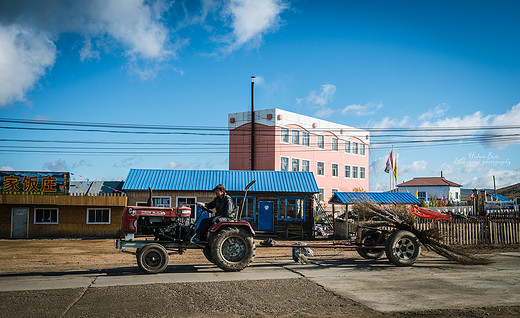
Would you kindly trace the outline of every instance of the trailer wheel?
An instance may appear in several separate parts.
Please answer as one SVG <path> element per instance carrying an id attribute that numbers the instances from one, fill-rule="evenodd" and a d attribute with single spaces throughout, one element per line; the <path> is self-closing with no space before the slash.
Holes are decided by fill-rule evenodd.
<path id="1" fill-rule="evenodd" d="M 212 254 L 211 250 L 212 249 L 208 246 L 203 249 L 202 250 L 204 255 L 208 261 L 214 264 L 215 264 L 215 261 Z"/>
<path id="2" fill-rule="evenodd" d="M 356 250 L 361 257 L 365 259 L 378 259 L 382 257 L 385 251 L 383 248 L 375 248 L 357 247 Z M 379 242 L 382 235 L 382 233 L 375 231 L 364 231 L 362 235 L 361 243 L 365 246 L 376 245 L 380 244 L 382 242 Z"/>
<path id="3" fill-rule="evenodd" d="M 244 230 L 236 227 L 230 227 L 222 230 L 216 234 L 210 243 L 211 255 L 216 265 L 225 271 L 239 271 L 246 267 L 254 259 L 255 253 L 255 244 L 252 235 Z"/>
<path id="4" fill-rule="evenodd" d="M 167 267 L 168 261 L 168 253 L 162 245 L 158 244 L 152 243 L 140 249 L 139 253 L 137 255 L 137 262 L 140 269 L 144 272 L 148 274 L 154 274 L 162 272 Z"/>
<path id="5" fill-rule="evenodd" d="M 413 233 L 403 230 L 393 232 L 387 240 L 385 247 L 385 252 L 387 257 L 394 265 L 403 267 L 404 266 L 412 266 L 418 258 L 420 253 L 420 246 L 419 242 L 417 238 Z"/>

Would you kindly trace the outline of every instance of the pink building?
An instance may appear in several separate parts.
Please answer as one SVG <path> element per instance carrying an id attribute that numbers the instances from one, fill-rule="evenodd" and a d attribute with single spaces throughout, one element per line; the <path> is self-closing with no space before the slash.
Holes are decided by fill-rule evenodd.
<path id="1" fill-rule="evenodd" d="M 334 123 L 315 118 L 294 113 L 275 108 L 271 109 L 255 111 L 254 148 L 254 167 L 252 167 L 251 134 L 251 112 L 232 113 L 228 115 L 228 127 L 230 131 L 229 162 L 229 170 L 308 171 L 314 173 L 320 192 L 320 201 L 328 202 L 334 192 L 349 192 L 359 190 L 368 191 L 369 178 L 368 171 L 368 154 L 370 136 L 368 131 Z"/>

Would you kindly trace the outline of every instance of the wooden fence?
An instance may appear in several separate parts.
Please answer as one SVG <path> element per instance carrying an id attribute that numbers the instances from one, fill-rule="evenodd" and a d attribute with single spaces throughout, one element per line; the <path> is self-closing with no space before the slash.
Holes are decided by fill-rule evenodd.
<path id="1" fill-rule="evenodd" d="M 516 217 L 478 217 L 480 218 L 462 219 L 453 219 L 450 221 L 439 221 L 425 220 L 421 219 L 417 221 L 417 226 L 419 230 L 424 230 L 436 227 L 440 230 L 444 243 L 451 245 L 469 245 L 492 244 L 520 244 L 520 218 Z"/>

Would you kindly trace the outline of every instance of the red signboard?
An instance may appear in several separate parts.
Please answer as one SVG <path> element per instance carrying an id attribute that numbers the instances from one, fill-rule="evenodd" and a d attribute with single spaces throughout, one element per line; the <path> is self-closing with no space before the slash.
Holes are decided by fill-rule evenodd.
<path id="1" fill-rule="evenodd" d="M 70 172 L 39 172 L 17 171 L 0 171 L 0 194 L 23 194 L 40 195 L 68 195 L 69 191 L 70 177 Z"/>

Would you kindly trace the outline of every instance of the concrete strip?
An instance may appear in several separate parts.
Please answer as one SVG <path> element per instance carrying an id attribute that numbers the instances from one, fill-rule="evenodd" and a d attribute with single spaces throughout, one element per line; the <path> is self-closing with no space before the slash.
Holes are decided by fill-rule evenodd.
<path id="1" fill-rule="evenodd" d="M 77 288 L 83 288 L 89 285 L 96 276 L 92 274 L 84 274 L 80 275 L 70 274 L 63 274 L 59 277 L 53 276 L 31 276 L 9 277 L 0 277 L 0 292 L 9 291 L 40 290 Z"/>

